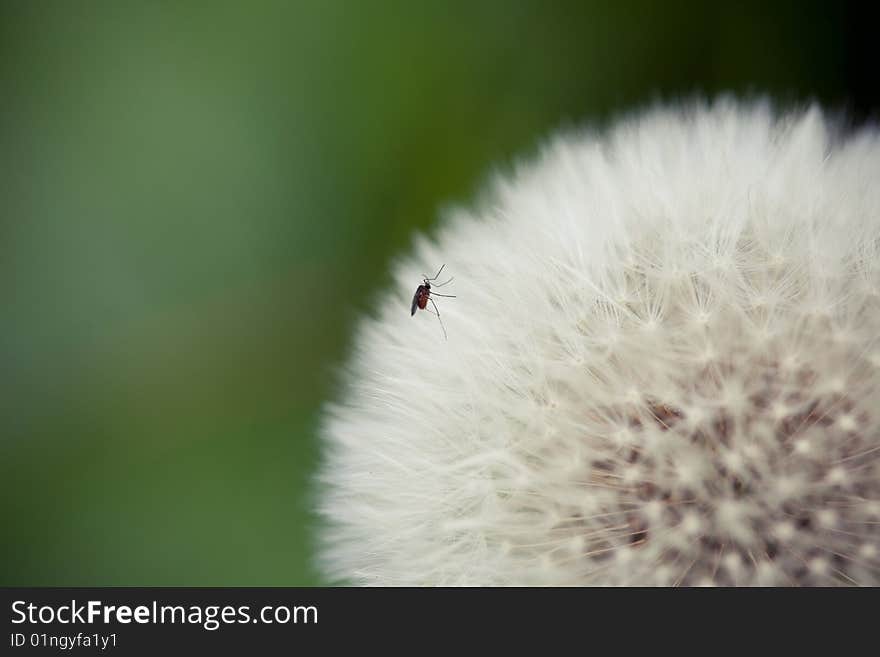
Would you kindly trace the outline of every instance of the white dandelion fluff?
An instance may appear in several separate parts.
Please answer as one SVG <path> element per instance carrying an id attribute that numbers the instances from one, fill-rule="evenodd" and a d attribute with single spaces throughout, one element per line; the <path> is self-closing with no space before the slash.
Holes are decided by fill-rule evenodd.
<path id="1" fill-rule="evenodd" d="M 880 585 L 880 139 L 873 129 L 844 136 L 816 109 L 779 116 L 767 105 L 726 102 L 654 110 L 618 123 L 604 134 L 566 134 L 552 141 L 537 160 L 495 180 L 479 209 L 453 211 L 435 240 L 422 238 L 396 272 L 396 284 L 360 329 L 344 392 L 324 416 L 320 508 L 324 523 L 320 556 L 325 574 L 340 582 L 393 585 Z M 455 280 L 439 307 L 449 337 L 445 342 L 435 317 L 408 312 L 414 288 L 442 264 Z"/>

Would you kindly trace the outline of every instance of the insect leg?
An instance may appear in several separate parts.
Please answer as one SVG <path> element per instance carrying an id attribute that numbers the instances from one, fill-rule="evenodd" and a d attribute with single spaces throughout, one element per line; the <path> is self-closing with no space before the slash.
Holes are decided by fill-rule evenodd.
<path id="1" fill-rule="evenodd" d="M 444 282 L 444 283 L 432 285 L 433 288 L 441 287 L 453 281 L 455 277 L 451 277 L 451 278 Z"/>
<path id="2" fill-rule="evenodd" d="M 440 315 L 439 310 L 433 300 L 429 296 L 429 300 L 434 307 L 437 316 L 444 334 L 444 338 L 448 340 L 448 337 Z"/>
<path id="3" fill-rule="evenodd" d="M 434 293 L 433 291 L 429 293 L 431 294 L 429 295 L 434 296 L 449 298 L 456 298 L 456 295 L 449 295 Z"/>
<path id="4" fill-rule="evenodd" d="M 445 263 L 444 263 L 433 278 L 428 278 L 425 276 L 423 276 L 424 279 L 428 281 L 432 281 L 437 279 L 445 266 Z"/>

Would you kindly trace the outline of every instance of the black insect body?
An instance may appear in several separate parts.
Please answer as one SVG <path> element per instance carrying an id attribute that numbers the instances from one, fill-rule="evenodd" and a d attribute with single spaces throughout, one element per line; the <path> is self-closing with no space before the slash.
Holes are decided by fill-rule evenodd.
<path id="1" fill-rule="evenodd" d="M 413 297 L 411 307 L 411 316 L 415 315 L 416 311 L 420 309 L 429 311 L 437 316 L 444 334 L 445 339 L 447 337 L 445 329 L 438 309 L 432 297 L 434 296 L 450 298 L 455 298 L 455 295 L 445 295 L 432 292 L 432 286 L 431 282 L 438 279 L 445 266 L 445 263 L 433 278 L 429 278 L 423 275 L 423 284 L 419 285 Z M 453 281 L 454 277 L 442 283 L 433 285 L 434 288 L 439 288 Z M 429 301 L 434 308 L 434 311 L 430 311 L 427 307 Z"/>

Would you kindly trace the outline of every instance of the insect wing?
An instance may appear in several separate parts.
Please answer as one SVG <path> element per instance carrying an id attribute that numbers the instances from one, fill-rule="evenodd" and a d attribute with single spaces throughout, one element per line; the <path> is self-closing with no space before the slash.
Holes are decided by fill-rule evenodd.
<path id="1" fill-rule="evenodd" d="M 411 317 L 415 314 L 419 306 L 419 301 L 420 295 L 422 291 L 422 286 L 419 286 L 414 295 L 412 300 L 411 309 Z"/>

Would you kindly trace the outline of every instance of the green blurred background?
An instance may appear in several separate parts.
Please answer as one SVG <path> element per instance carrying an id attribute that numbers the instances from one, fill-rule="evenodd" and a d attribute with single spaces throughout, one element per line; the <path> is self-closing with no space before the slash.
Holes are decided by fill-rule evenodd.
<path id="1" fill-rule="evenodd" d="M 470 198 L 490 169 L 534 148 L 553 129 L 585 120 L 603 121 L 617 111 L 690 92 L 768 91 L 785 100 L 818 98 L 863 120 L 878 106 L 864 18 L 838 3 L 730 4 L 501 1 L 475 2 L 64 2 L 0 1 L 0 500 L 3 585 L 308 585 L 322 583 L 313 565 L 309 486 L 318 454 L 315 430 L 321 402 L 334 394 L 334 370 L 344 362 L 350 331 L 416 230 L 430 230 L 442 205 Z"/>

